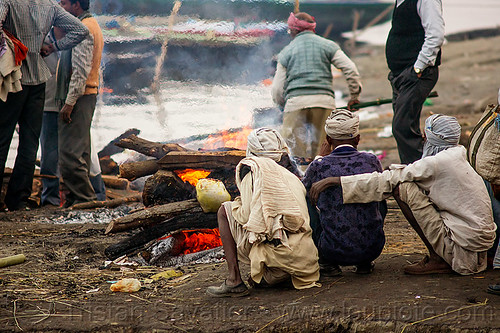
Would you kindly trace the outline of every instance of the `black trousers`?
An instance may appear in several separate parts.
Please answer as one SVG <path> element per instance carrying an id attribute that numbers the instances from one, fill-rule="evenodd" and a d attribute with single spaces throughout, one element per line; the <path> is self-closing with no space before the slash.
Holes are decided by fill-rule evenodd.
<path id="1" fill-rule="evenodd" d="M 37 85 L 22 85 L 22 91 L 15 93 L 9 93 L 6 102 L 0 101 L 0 186 L 3 182 L 4 170 L 10 146 L 16 125 L 19 124 L 19 143 L 12 176 L 11 175 L 4 201 L 9 210 L 16 210 L 25 206 L 32 190 L 33 176 L 43 116 L 43 111 L 45 95 L 45 83 Z"/>
<path id="2" fill-rule="evenodd" d="M 420 118 L 423 104 L 426 99 L 438 81 L 439 71 L 437 66 L 427 68 L 422 72 L 422 76 L 419 78 L 411 66 L 395 77 L 391 71 L 388 78 L 391 84 L 393 92 L 393 109 L 394 113 L 392 125 L 392 129 L 397 145 L 401 163 L 408 164 L 420 159 L 422 155 L 423 143 L 423 137 L 420 128 Z"/>

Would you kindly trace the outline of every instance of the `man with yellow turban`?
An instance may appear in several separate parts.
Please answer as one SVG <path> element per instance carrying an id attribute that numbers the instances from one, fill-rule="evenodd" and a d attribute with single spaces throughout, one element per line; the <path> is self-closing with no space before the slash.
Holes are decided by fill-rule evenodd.
<path id="1" fill-rule="evenodd" d="M 355 265 L 355 272 L 361 274 L 370 274 L 374 266 L 373 262 L 381 253 L 385 243 L 383 224 L 387 209 L 385 200 L 377 200 L 363 204 L 344 204 L 342 200 L 342 193 L 340 188 L 331 187 L 322 192 L 317 200 L 315 207 L 310 207 L 311 225 L 313 229 L 313 238 L 319 252 L 320 274 L 328 276 L 340 275 L 342 271 L 338 265 L 349 266 Z M 356 149 L 360 140 L 358 115 L 346 110 L 334 110 L 326 122 L 325 129 L 328 143 L 326 151 L 322 152 L 323 157 L 317 159 L 310 164 L 306 172 L 303 182 L 307 190 L 315 183 L 331 177 L 345 176 L 363 173 L 382 172 L 382 167 L 376 155 L 364 152 L 360 152 Z"/>
<path id="2" fill-rule="evenodd" d="M 335 42 L 315 34 L 316 24 L 313 17 L 306 13 L 291 13 L 288 20 L 289 31 L 293 39 L 279 54 L 276 72 L 273 80 L 272 91 L 273 101 L 284 108 L 283 124 L 282 133 L 291 149 L 292 155 L 305 158 L 312 158 L 318 154 L 321 143 L 325 138 L 324 125 L 326 119 L 332 110 L 336 108 L 333 86 L 332 65 L 342 71 L 346 79 L 350 95 L 348 106 L 358 103 L 358 98 L 362 88 L 359 73 L 355 65 Z"/>

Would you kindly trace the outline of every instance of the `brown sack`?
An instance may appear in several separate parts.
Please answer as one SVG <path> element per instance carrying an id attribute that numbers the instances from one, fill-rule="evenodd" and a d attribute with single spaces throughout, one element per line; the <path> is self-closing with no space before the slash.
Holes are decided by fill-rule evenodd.
<path id="1" fill-rule="evenodd" d="M 500 185 L 500 124 L 499 105 L 488 105 L 480 120 L 471 133 L 468 144 L 468 150 L 467 157 L 469 162 L 479 175 L 492 184 Z"/>

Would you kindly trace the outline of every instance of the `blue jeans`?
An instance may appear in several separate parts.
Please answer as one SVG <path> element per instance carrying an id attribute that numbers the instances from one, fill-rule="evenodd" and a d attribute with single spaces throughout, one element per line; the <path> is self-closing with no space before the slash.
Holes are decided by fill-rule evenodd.
<path id="1" fill-rule="evenodd" d="M 42 179 L 43 189 L 42 188 L 41 203 L 42 205 L 49 204 L 60 206 L 59 180 L 58 159 L 58 122 L 59 112 L 43 112 L 43 120 L 40 138 L 41 146 L 41 174 L 46 175 L 54 176 L 58 177 L 53 179 L 45 178 Z"/>

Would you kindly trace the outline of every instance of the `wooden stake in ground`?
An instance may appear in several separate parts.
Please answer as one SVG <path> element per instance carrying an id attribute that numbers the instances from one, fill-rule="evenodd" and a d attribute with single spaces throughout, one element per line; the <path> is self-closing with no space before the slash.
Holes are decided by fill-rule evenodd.
<path id="1" fill-rule="evenodd" d="M 161 100 L 159 92 L 159 82 L 164 61 L 165 61 L 167 53 L 167 47 L 169 39 L 168 37 L 171 30 L 173 26 L 175 17 L 180 9 L 181 3 L 180 1 L 176 1 L 169 17 L 168 23 L 168 27 L 166 35 L 161 47 L 161 53 L 157 61 L 155 69 L 155 73 L 152 86 L 152 89 L 156 103 L 159 109 L 159 115 L 164 115 L 165 113 Z M 165 119 L 160 119 L 160 121 L 163 125 L 165 123 Z"/>

